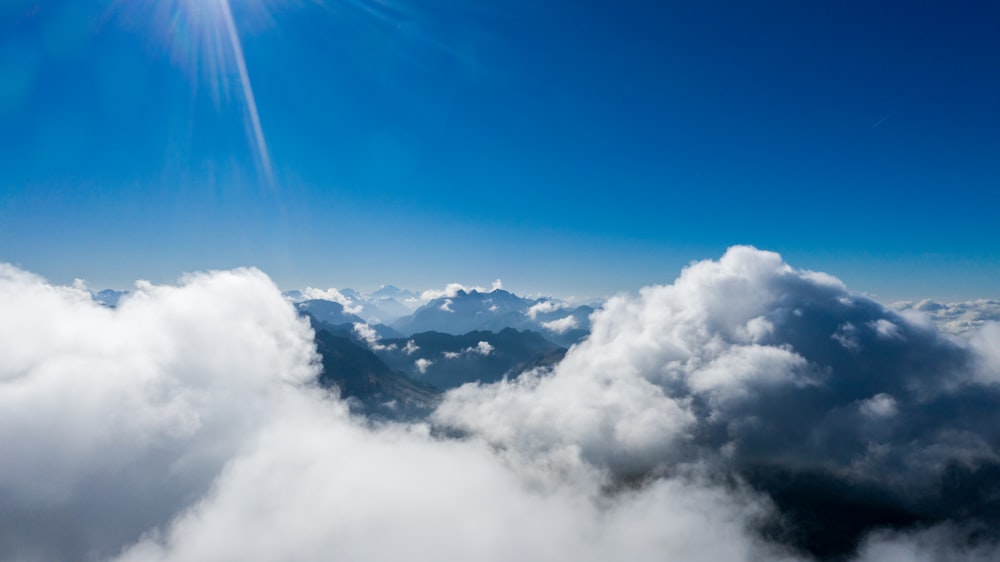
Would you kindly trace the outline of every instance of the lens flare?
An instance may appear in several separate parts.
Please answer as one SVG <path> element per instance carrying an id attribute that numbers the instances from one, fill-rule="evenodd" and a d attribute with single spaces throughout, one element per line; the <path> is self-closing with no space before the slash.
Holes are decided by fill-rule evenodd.
<path id="1" fill-rule="evenodd" d="M 255 162 L 269 186 L 274 187 L 273 168 L 237 23 L 229 0 L 149 0 L 142 2 L 119 0 L 115 6 L 127 13 L 144 12 L 141 18 L 152 17 L 152 35 L 169 49 L 174 62 L 190 73 L 196 88 L 205 83 L 218 101 L 230 101 L 234 98 L 241 99 L 246 113 L 244 118 Z M 248 0 L 247 10 L 259 15 L 266 13 L 262 4 L 264 0 Z"/>
<path id="2" fill-rule="evenodd" d="M 218 0 L 222 14 L 223 21 L 239 76 L 240 83 L 252 130 L 259 161 L 269 185 L 273 185 L 273 172 L 266 141 L 261 124 L 258 110 L 242 46 L 228 0 Z"/>
<path id="3" fill-rule="evenodd" d="M 242 101 L 247 138 L 258 170 L 269 187 L 275 188 L 273 165 L 240 32 L 263 21 L 270 24 L 273 9 L 300 9 L 307 5 L 339 18 L 349 18 L 373 32 L 381 33 L 394 38 L 393 55 L 412 63 L 421 63 L 421 53 L 432 51 L 436 54 L 442 53 L 457 59 L 461 58 L 449 45 L 439 40 L 425 28 L 428 16 L 406 4 L 392 0 L 248 0 L 114 0 L 114 8 L 139 17 L 144 31 L 151 31 L 158 45 L 167 47 L 175 63 L 189 72 L 195 89 L 204 86 L 210 89 L 217 103 L 237 100 Z M 151 16 L 151 27 L 145 24 Z"/>

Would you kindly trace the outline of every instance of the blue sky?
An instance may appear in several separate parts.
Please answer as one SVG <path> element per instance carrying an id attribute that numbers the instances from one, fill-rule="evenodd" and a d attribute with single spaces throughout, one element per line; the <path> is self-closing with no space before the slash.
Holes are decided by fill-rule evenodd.
<path id="1" fill-rule="evenodd" d="M 397 0 L 229 0 L 272 167 L 269 175 L 257 144 L 233 49 L 219 15 L 223 0 L 9 0 L 0 5 L 0 258 L 62 282 L 81 276 L 97 287 L 126 287 L 137 277 L 165 283 L 190 270 L 256 264 L 285 288 L 313 285 L 372 289 L 383 283 L 422 288 L 453 281 L 486 284 L 498 276 L 515 292 L 597 296 L 669 281 L 691 260 L 717 257 L 732 243 L 778 250 L 795 266 L 827 271 L 884 300 L 929 296 L 939 298 L 1000 297 L 1000 33 L 1000 6 L 989 2 L 628 2 Z"/>

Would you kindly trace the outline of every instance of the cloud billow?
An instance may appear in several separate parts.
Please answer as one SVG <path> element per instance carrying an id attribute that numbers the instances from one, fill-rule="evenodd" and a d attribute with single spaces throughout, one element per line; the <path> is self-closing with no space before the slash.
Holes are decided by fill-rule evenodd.
<path id="1" fill-rule="evenodd" d="M 313 384 L 318 373 L 312 330 L 262 272 L 251 269 L 191 275 L 175 287 L 141 284 L 113 310 L 96 305 L 83 290 L 53 285 L 8 265 L 0 267 L 0 457 L 0 559 L 241 560 L 310 559 L 387 560 L 768 560 L 851 557 L 882 559 L 986 559 L 997 553 L 992 535 L 980 532 L 996 509 L 1000 362 L 995 356 L 1000 331 L 987 325 L 968 341 L 942 335 L 928 322 L 913 320 L 851 293 L 833 277 L 791 268 L 776 254 L 735 246 L 719 260 L 691 264 L 674 283 L 612 298 L 594 317 L 592 334 L 556 366 L 490 385 L 467 385 L 450 392 L 428 423 L 370 423 L 352 416 L 341 400 Z M 862 520 L 839 497 L 874 502 L 878 517 Z M 859 550 L 828 548 L 822 540 L 852 540 Z M 818 538 L 801 528 L 819 521 L 832 529 Z M 844 520 L 816 519 L 816 505 Z"/>
<path id="2" fill-rule="evenodd" d="M 877 493 L 885 508 L 907 512 L 906 522 L 935 521 L 960 516 L 962 509 L 942 493 L 943 482 L 953 477 L 969 480 L 997 465 L 1000 440 L 1000 393 L 995 383 L 998 363 L 979 351 L 991 347 L 982 341 L 973 344 L 942 335 L 929 323 L 915 322 L 866 298 L 850 293 L 842 283 L 828 275 L 791 268 L 777 254 L 734 246 L 719 260 L 693 264 L 671 285 L 644 288 L 638 296 L 615 296 L 595 315 L 590 339 L 573 348 L 553 371 L 486 386 L 469 385 L 451 392 L 434 415 L 438 423 L 484 436 L 491 441 L 559 459 L 570 453 L 622 476 L 668 474 L 683 462 L 709 463 L 753 481 L 767 492 L 775 486 L 760 474 L 803 474 L 802 486 L 865 486 Z M 996 349 L 996 332 L 984 331 L 980 338 L 989 338 Z M 977 516 L 997 506 L 994 499 Z"/>
<path id="3" fill-rule="evenodd" d="M 54 285 L 4 264 L 0 267 L 0 431 L 0 559 L 73 559 L 111 554 L 152 526 L 168 521 L 176 512 L 207 491 L 220 468 L 242 448 L 255 430 L 280 410 L 280 397 L 316 376 L 310 328 L 280 296 L 273 284 L 260 271 L 248 270 L 189 276 L 178 288 L 143 284 L 114 310 L 92 302 L 86 291 Z"/>

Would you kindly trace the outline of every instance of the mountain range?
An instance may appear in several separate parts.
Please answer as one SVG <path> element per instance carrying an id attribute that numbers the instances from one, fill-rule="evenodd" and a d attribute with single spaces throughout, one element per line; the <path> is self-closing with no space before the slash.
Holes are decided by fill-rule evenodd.
<path id="1" fill-rule="evenodd" d="M 418 293 L 386 285 L 368 295 L 349 289 L 312 289 L 289 291 L 283 294 L 312 325 L 323 369 L 317 383 L 325 387 L 336 387 L 344 398 L 365 414 L 394 418 L 421 416 L 435 408 L 442 392 L 470 382 L 491 383 L 506 377 L 513 378 L 526 370 L 558 364 L 569 347 L 589 334 L 591 306 L 576 306 L 551 298 L 525 298 L 496 287 L 491 291 L 450 287 L 446 291 Z M 106 290 L 91 294 L 94 300 L 113 308 L 130 293 L 126 291 Z"/>
<path id="2" fill-rule="evenodd" d="M 573 307 L 562 301 L 550 298 L 531 299 L 518 296 L 502 289 L 483 292 L 474 289 L 469 291 L 460 289 L 451 293 L 432 299 L 408 316 L 401 318 L 392 324 L 393 328 L 404 334 L 432 331 L 458 335 L 477 330 L 498 331 L 508 328 L 536 331 L 543 334 L 548 339 L 562 346 L 568 346 L 578 342 L 589 333 L 591 315 L 595 310 L 589 306 Z"/>
<path id="3" fill-rule="evenodd" d="M 443 291 L 427 291 L 421 294 L 389 285 L 385 285 L 376 291 L 366 294 L 350 289 L 312 289 L 288 291 L 283 294 L 302 310 L 323 321 L 333 325 L 361 322 L 374 326 L 381 338 L 394 337 L 390 329 L 402 336 L 431 331 L 459 335 L 478 330 L 498 332 L 506 328 L 535 331 L 559 346 L 568 347 L 586 337 L 590 328 L 590 316 L 596 309 L 588 305 L 573 305 L 552 297 L 523 297 L 497 287 L 489 290 L 451 285 Z"/>
<path id="4" fill-rule="evenodd" d="M 385 285 L 370 293 L 364 293 L 351 289 L 318 289 L 292 290 L 282 293 L 302 313 L 307 313 L 316 320 L 332 326 L 362 323 L 372 326 L 379 338 L 394 338 L 432 331 L 461 336 L 474 330 L 498 332 L 506 328 L 534 331 L 561 347 L 568 347 L 586 337 L 590 328 L 590 316 L 596 309 L 588 305 L 576 306 L 552 297 L 522 297 L 498 287 L 488 290 L 450 285 L 445 291 L 427 291 L 419 293 L 389 285 Z M 129 296 L 130 292 L 107 289 L 90 295 L 94 300 L 110 307 L 116 307 L 120 300 Z"/>
<path id="5" fill-rule="evenodd" d="M 487 331 L 473 331 L 460 335 L 431 331 L 414 334 L 408 338 L 388 339 L 379 341 L 374 353 L 393 369 L 403 372 L 414 379 L 428 383 L 442 390 L 448 390 L 469 382 L 491 383 L 506 377 L 513 378 L 525 371 L 537 367 L 549 366 L 559 362 L 566 353 L 566 348 L 559 346 L 544 338 L 541 334 L 527 330 L 521 331 L 507 327 L 497 332 Z"/>

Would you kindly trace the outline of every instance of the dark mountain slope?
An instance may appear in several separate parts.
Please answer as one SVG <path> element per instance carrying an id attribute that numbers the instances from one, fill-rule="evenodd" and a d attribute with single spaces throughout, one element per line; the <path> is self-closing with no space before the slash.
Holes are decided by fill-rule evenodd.
<path id="1" fill-rule="evenodd" d="M 395 372 L 369 350 L 362 347 L 347 337 L 338 336 L 324 330 L 316 333 L 317 352 L 322 356 L 323 371 L 319 378 L 319 383 L 326 387 L 338 386 L 343 397 L 356 399 L 368 412 L 393 416 L 418 415 L 432 409 L 438 403 L 440 391 L 426 383 L 414 380 L 401 373 Z"/>
<path id="2" fill-rule="evenodd" d="M 455 335 L 432 331 L 415 334 L 409 338 L 386 339 L 379 342 L 386 347 L 375 353 L 393 368 L 407 373 L 414 378 L 446 390 L 470 382 L 494 382 L 506 376 L 514 377 L 524 371 L 534 367 L 551 365 L 561 360 L 567 350 L 545 339 L 540 333 L 506 328 L 498 332 L 474 331 L 459 335 Z M 423 362 L 423 369 L 419 365 L 418 360 Z"/>

